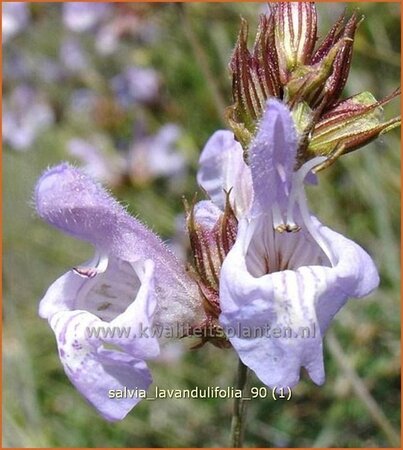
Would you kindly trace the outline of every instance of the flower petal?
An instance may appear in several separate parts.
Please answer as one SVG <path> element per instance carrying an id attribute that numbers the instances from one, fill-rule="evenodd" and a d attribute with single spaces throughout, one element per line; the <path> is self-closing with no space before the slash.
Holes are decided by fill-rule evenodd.
<path id="1" fill-rule="evenodd" d="M 200 168 L 197 175 L 198 184 L 206 191 L 212 201 L 222 210 L 224 210 L 226 198 L 225 193 L 231 191 L 230 198 L 231 205 L 238 217 L 244 215 L 250 208 L 252 196 L 252 183 L 250 171 L 243 158 L 243 151 L 241 145 L 236 141 L 232 132 L 221 130 L 214 133 L 207 142 L 201 154 L 199 162 Z"/>
<path id="2" fill-rule="evenodd" d="M 126 388 L 131 390 L 148 388 L 152 380 L 149 370 L 144 362 L 119 351 L 113 350 L 106 350 L 91 344 L 86 338 L 86 334 L 89 327 L 94 326 L 99 322 L 92 314 L 81 311 L 59 312 L 52 316 L 50 323 L 56 335 L 60 358 L 67 376 L 77 389 L 104 418 L 111 421 L 123 419 L 130 410 L 141 400 L 139 396 L 134 394 L 132 398 L 126 396 L 120 399 L 110 398 L 110 392 Z"/>
<path id="3" fill-rule="evenodd" d="M 287 106 L 276 100 L 272 99 L 267 102 L 266 109 L 261 121 L 258 132 L 249 149 L 254 195 L 254 202 L 252 210 L 252 216 L 271 210 L 274 204 L 284 205 L 291 188 L 291 181 L 296 157 L 297 143 L 293 120 Z"/>
<path id="4" fill-rule="evenodd" d="M 326 295 L 319 297 L 316 305 L 317 315 L 322 333 L 324 333 L 329 325 L 331 320 L 334 316 L 344 304 L 348 297 L 360 298 L 366 296 L 378 287 L 380 279 L 377 269 L 371 257 L 359 245 L 340 234 L 320 224 L 318 220 L 314 218 L 314 222 L 321 235 L 325 238 L 335 258 L 336 264 L 334 268 L 330 269 L 334 277 L 334 282 L 329 284 L 326 291 Z M 339 297 L 339 301 L 330 299 Z M 341 293 L 344 293 L 344 299 Z"/>
<path id="5" fill-rule="evenodd" d="M 80 239 L 88 241 L 95 245 L 99 252 L 130 263 L 152 259 L 155 264 L 157 290 L 159 294 L 158 301 L 157 321 L 165 324 L 190 323 L 202 319 L 204 315 L 196 283 L 186 273 L 185 268 L 159 238 L 138 221 L 127 214 L 124 208 L 105 191 L 102 187 L 83 172 L 67 164 L 62 164 L 45 172 L 37 183 L 35 194 L 37 211 L 41 218 L 57 228 Z M 58 290 L 66 280 L 58 282 Z"/>
<path id="6" fill-rule="evenodd" d="M 84 305 L 81 299 L 87 297 L 88 292 L 99 282 L 99 274 L 104 272 L 112 267 L 107 258 L 100 256 L 97 252 L 92 260 L 88 261 L 78 268 L 75 268 L 61 276 L 49 287 L 41 301 L 39 307 L 39 316 L 48 320 L 54 314 L 60 311 L 68 311 L 77 309 L 92 310 Z M 131 293 L 134 297 L 138 289 Z M 99 308 L 102 303 L 98 303 L 95 307 Z"/>
<path id="7" fill-rule="evenodd" d="M 206 200 L 197 202 L 194 206 L 194 214 L 196 223 L 197 223 L 207 230 L 212 231 L 223 212 L 216 204 L 211 201 Z"/>
<path id="8" fill-rule="evenodd" d="M 158 338 L 150 336 L 141 333 L 151 327 L 152 319 L 156 305 L 153 282 L 153 272 L 154 266 L 151 260 L 147 260 L 143 267 L 137 268 L 142 284 L 135 300 L 125 311 L 109 323 L 99 320 L 94 314 L 84 311 L 61 311 L 52 315 L 49 322 L 56 335 L 60 358 L 68 377 L 83 396 L 108 420 L 120 420 L 142 399 L 134 390 L 147 390 L 152 380 L 144 360 L 157 357 L 159 352 Z M 121 398 L 111 398 L 112 390 L 125 390 L 131 390 L 131 394 L 126 395 Z M 111 345 L 117 349 L 104 349 L 103 344 Z"/>
<path id="9" fill-rule="evenodd" d="M 221 271 L 220 284 L 220 304 L 222 312 L 219 320 L 226 330 L 232 344 L 244 363 L 251 368 L 262 381 L 271 387 L 293 386 L 299 381 L 300 367 L 305 367 L 315 383 L 320 384 L 324 382 L 324 374 L 322 354 L 322 336 L 333 317 L 350 296 L 365 295 L 378 286 L 379 278 L 372 260 L 362 248 L 339 234 L 320 225 L 317 219 L 313 222 L 317 230 L 326 241 L 337 264 L 333 267 L 315 265 L 299 267 L 295 270 L 286 270 L 257 277 L 252 276 L 247 267 L 246 256 L 255 228 L 248 220 L 240 221 L 236 243 L 224 261 Z M 248 337 L 249 330 L 264 329 L 268 326 L 271 331 L 262 337 Z M 304 329 L 311 330 L 309 336 L 304 333 Z M 274 336 L 273 329 L 278 330 Z"/>
<path id="10" fill-rule="evenodd" d="M 135 268 L 141 282 L 141 286 L 137 294 L 135 301 L 131 303 L 123 313 L 116 317 L 108 324 L 110 328 L 130 330 L 130 337 L 126 335 L 123 339 L 115 336 L 106 342 L 117 345 L 123 350 L 136 358 L 141 359 L 155 358 L 159 353 L 159 346 L 157 337 L 152 335 L 153 318 L 157 304 L 155 296 L 154 275 L 154 263 L 150 260 L 146 260 L 144 265 L 137 263 Z"/>

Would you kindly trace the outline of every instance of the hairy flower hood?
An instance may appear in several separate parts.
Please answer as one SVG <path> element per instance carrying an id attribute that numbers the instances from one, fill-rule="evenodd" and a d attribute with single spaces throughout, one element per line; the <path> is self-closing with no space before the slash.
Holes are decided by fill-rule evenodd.
<path id="1" fill-rule="evenodd" d="M 53 226 L 79 239 L 87 241 L 94 245 L 96 251 L 92 260 L 70 270 L 51 285 L 40 303 L 39 315 L 48 320 L 55 334 L 61 360 L 67 375 L 83 396 L 108 420 L 121 420 L 140 400 L 137 394 L 126 398 L 110 398 L 109 391 L 119 389 L 146 390 L 152 380 L 145 361 L 156 357 L 159 353 L 159 345 L 156 334 L 151 334 L 151 327 L 174 328 L 176 324 L 192 326 L 204 316 L 197 285 L 189 276 L 183 266 L 156 235 L 131 216 L 97 183 L 81 171 L 67 164 L 62 164 L 46 171 L 37 183 L 35 194 L 36 209 L 40 217 Z M 91 334 L 89 330 L 98 330 L 101 334 Z"/>

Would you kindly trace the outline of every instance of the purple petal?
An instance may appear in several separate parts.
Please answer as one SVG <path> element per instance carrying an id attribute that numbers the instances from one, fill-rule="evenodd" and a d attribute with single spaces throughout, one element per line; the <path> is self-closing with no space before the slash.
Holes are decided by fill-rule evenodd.
<path id="1" fill-rule="evenodd" d="M 4 2 L 2 5 L 2 34 L 3 42 L 7 42 L 10 38 L 17 34 L 27 26 L 29 21 L 29 12 L 28 5 L 22 2 Z"/>
<path id="2" fill-rule="evenodd" d="M 194 208 L 195 222 L 200 225 L 205 229 L 211 231 L 214 227 L 222 214 L 222 210 L 217 207 L 213 202 L 205 200 L 206 201 L 201 201 L 196 203 Z"/>
<path id="3" fill-rule="evenodd" d="M 122 73 L 114 77 L 111 81 L 111 86 L 116 95 L 119 102 L 123 107 L 128 108 L 133 107 L 133 103 L 148 103 L 156 100 L 158 96 L 160 85 L 160 78 L 157 72 L 153 69 L 133 66 L 130 66 Z"/>
<path id="4" fill-rule="evenodd" d="M 115 327 L 121 329 L 130 329 L 130 337 L 124 335 L 124 338 L 114 337 L 107 341 L 118 346 L 126 352 L 138 359 L 142 359 L 155 358 L 159 353 L 159 346 L 157 336 L 152 334 L 153 317 L 156 309 L 157 304 L 155 294 L 155 285 L 153 275 L 154 265 L 151 260 L 147 260 L 144 265 L 136 263 L 136 270 L 141 282 L 141 286 L 134 301 L 131 303 L 123 313 L 113 319 L 109 324 L 110 327 Z"/>
<path id="5" fill-rule="evenodd" d="M 249 210 L 252 199 L 252 183 L 250 171 L 243 158 L 243 151 L 241 146 L 235 139 L 233 133 L 221 130 L 214 133 L 206 144 L 203 150 L 199 161 L 200 167 L 197 177 L 198 184 L 206 191 L 212 201 L 220 208 L 224 211 L 225 203 L 225 192 L 231 192 L 230 199 L 233 208 L 237 216 L 242 216 Z"/>
<path id="6" fill-rule="evenodd" d="M 265 112 L 261 120 L 258 132 L 249 149 L 254 195 L 253 216 L 270 210 L 275 203 L 281 205 L 286 203 L 285 197 L 289 196 L 296 155 L 297 143 L 294 125 L 290 112 L 284 104 L 273 99 L 268 101 Z"/>
<path id="7" fill-rule="evenodd" d="M 78 293 L 89 281 L 80 276 L 72 270 L 71 270 L 60 277 L 50 286 L 42 299 L 39 306 L 39 314 L 41 318 L 50 319 L 56 312 L 74 310 L 74 307 Z"/>
<path id="8" fill-rule="evenodd" d="M 103 3 L 81 2 L 66 2 L 63 6 L 63 21 L 66 27 L 75 32 L 84 32 L 92 29 L 101 21 L 108 17 L 111 9 L 111 5 Z"/>
<path id="9" fill-rule="evenodd" d="M 248 254 L 253 239 L 260 240 L 263 246 L 267 240 L 263 233 L 264 227 L 257 226 L 255 221 L 264 220 L 260 218 L 250 221 L 244 220 L 240 221 L 238 235 L 235 245 L 225 259 L 221 270 L 220 285 L 220 303 L 222 311 L 220 321 L 229 334 L 230 340 L 243 362 L 253 370 L 262 381 L 270 387 L 293 386 L 299 381 L 300 367 L 305 367 L 315 383 L 320 384 L 324 382 L 324 374 L 322 352 L 322 337 L 332 318 L 351 296 L 365 296 L 378 285 L 379 279 L 376 269 L 371 259 L 363 249 L 341 235 L 321 225 L 317 220 L 313 221 L 316 231 L 324 238 L 336 262 L 335 266 L 319 265 L 321 255 L 312 253 L 310 244 L 306 243 L 306 250 L 312 254 L 313 265 L 308 265 L 303 251 L 299 251 L 299 263 L 295 260 L 295 267 L 262 275 L 252 274 L 250 266 L 252 255 Z M 264 329 L 268 326 L 272 332 L 275 328 L 280 335 L 267 334 L 262 337 L 249 338 L 238 330 Z M 287 245 L 284 241 L 288 234 L 280 236 L 283 241 L 273 242 L 276 254 L 285 255 Z M 310 338 L 305 335 L 303 329 L 310 330 Z M 269 263 L 274 254 L 266 253 Z M 265 256 L 253 255 L 257 258 Z M 287 336 L 291 332 L 293 337 Z"/>

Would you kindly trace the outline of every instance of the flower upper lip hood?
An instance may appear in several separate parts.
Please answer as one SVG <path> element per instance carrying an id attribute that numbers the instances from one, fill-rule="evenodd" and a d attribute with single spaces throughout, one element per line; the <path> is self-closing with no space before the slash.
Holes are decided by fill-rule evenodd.
<path id="1" fill-rule="evenodd" d="M 146 361 L 159 355 L 159 343 L 155 334 L 146 334 L 155 326 L 172 326 L 177 323 L 192 325 L 204 315 L 196 283 L 189 277 L 184 268 L 158 237 L 126 212 L 102 187 L 83 172 L 67 164 L 62 164 L 46 171 L 38 181 L 35 192 L 36 205 L 39 216 L 50 224 L 75 237 L 92 243 L 96 250 L 93 259 L 65 273 L 50 286 L 40 303 L 39 311 L 40 316 L 47 319 L 55 334 L 61 360 L 68 377 L 85 398 L 108 420 L 121 420 L 140 400 L 138 394 L 124 398 L 109 398 L 110 390 L 118 389 L 147 390 L 152 380 Z"/>
<path id="2" fill-rule="evenodd" d="M 244 198 L 252 198 L 250 207 L 238 212 L 238 232 L 235 243 L 222 264 L 220 275 L 220 321 L 230 341 L 244 363 L 251 368 L 262 381 L 270 387 L 293 386 L 299 381 L 301 367 L 305 367 L 315 383 L 320 384 L 324 381 L 322 338 L 332 318 L 350 297 L 362 297 L 375 289 L 379 282 L 378 273 L 369 255 L 355 243 L 324 226 L 309 212 L 303 186 L 304 179 L 315 166 L 327 159 L 320 157 L 310 160 L 294 173 L 297 143 L 293 121 L 288 107 L 276 100 L 269 99 L 256 136 L 249 148 L 249 176 L 243 171 Z M 225 150 L 218 140 L 214 149 L 210 146 L 201 157 L 202 166 L 199 181 L 210 181 L 201 185 L 217 201 L 217 186 L 212 182 L 213 174 L 206 162 L 206 155 L 225 155 Z M 230 163 L 238 170 L 244 162 L 240 151 L 237 158 L 232 154 L 225 167 L 230 172 Z M 220 132 L 226 134 L 225 148 L 230 146 L 228 132 Z M 224 179 L 220 173 L 215 183 Z M 277 329 L 275 337 L 269 330 Z M 311 333 L 307 336 L 303 334 L 304 329 Z M 233 146 L 238 145 L 233 137 Z M 233 182 L 241 183 L 240 178 Z"/>
<path id="3" fill-rule="evenodd" d="M 131 217 L 120 204 L 109 195 L 102 187 L 83 172 L 66 163 L 47 170 L 38 181 L 35 192 L 35 201 L 38 214 L 45 221 L 66 233 L 93 244 L 101 256 L 109 254 L 124 261 L 134 262 L 147 259 L 152 259 L 155 265 L 156 288 L 160 292 L 156 315 L 162 314 L 161 322 L 165 324 L 178 321 L 182 323 L 194 320 L 204 314 L 198 302 L 197 286 L 188 275 L 184 267 L 158 237 L 137 220 Z"/>

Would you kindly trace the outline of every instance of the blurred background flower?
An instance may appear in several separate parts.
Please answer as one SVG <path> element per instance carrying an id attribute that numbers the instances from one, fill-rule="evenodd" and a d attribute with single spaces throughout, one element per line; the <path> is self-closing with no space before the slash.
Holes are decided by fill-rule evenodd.
<path id="1" fill-rule="evenodd" d="M 38 134 L 51 126 L 54 121 L 54 116 L 53 111 L 44 98 L 43 94 L 26 85 L 22 84 L 14 88 L 11 94 L 3 103 L 3 114 L 2 121 L 4 142 L 8 143 L 14 150 L 26 150 L 32 147 Z"/>
<path id="2" fill-rule="evenodd" d="M 66 27 L 71 30 L 78 33 L 92 30 L 102 21 L 107 19 L 109 14 L 111 13 L 112 5 L 105 3 L 99 3 L 95 4 L 90 2 L 67 2 L 63 4 L 63 22 Z"/>
<path id="3" fill-rule="evenodd" d="M 29 7 L 24 3 L 8 2 L 3 5 L 2 12 L 2 34 L 3 42 L 7 41 L 27 26 L 29 19 Z"/>
<path id="4" fill-rule="evenodd" d="M 230 76 L 227 67 L 238 34 L 241 14 L 255 31 L 263 5 L 255 3 L 185 4 L 120 3 L 3 3 L 3 150 L 4 228 L 3 232 L 4 282 L 4 405 L 3 446 L 8 447 L 226 447 L 232 403 L 226 399 L 175 399 L 144 402 L 120 424 L 107 424 L 90 409 L 69 384 L 55 355 L 55 341 L 46 324 L 37 315 L 38 302 L 46 287 L 79 259 L 87 260 L 92 249 L 45 226 L 34 214 L 30 204 L 34 183 L 45 167 L 66 160 L 82 167 L 108 186 L 127 208 L 165 238 L 180 255 L 186 255 L 186 241 L 183 234 L 183 196 L 192 200 L 196 189 L 195 173 L 200 150 L 214 131 L 225 126 L 224 109 L 232 103 Z M 311 192 L 310 207 L 321 220 L 360 244 L 374 257 L 381 274 L 381 288 L 368 299 L 351 303 L 341 312 L 325 341 L 327 380 L 321 389 L 305 379 L 295 388 L 291 402 L 273 402 L 270 397 L 249 402 L 245 446 L 258 447 L 396 447 L 400 422 L 400 381 L 399 258 L 400 142 L 398 129 L 379 140 L 344 158 L 319 176 L 321 194 Z M 343 97 L 368 89 L 379 99 L 396 89 L 400 79 L 400 9 L 398 3 L 348 3 L 349 13 L 357 8 L 366 18 L 356 34 L 352 67 Z M 151 363 L 156 385 L 162 388 L 226 387 L 233 384 L 237 362 L 233 352 L 208 346 L 198 351 L 186 351 L 174 345 L 165 359 Z M 319 34 L 322 38 L 344 7 L 338 3 L 319 3 Z M 391 118 L 400 111 L 396 100 L 385 111 Z M 251 386 L 262 386 L 255 377 L 251 377 Z"/>

